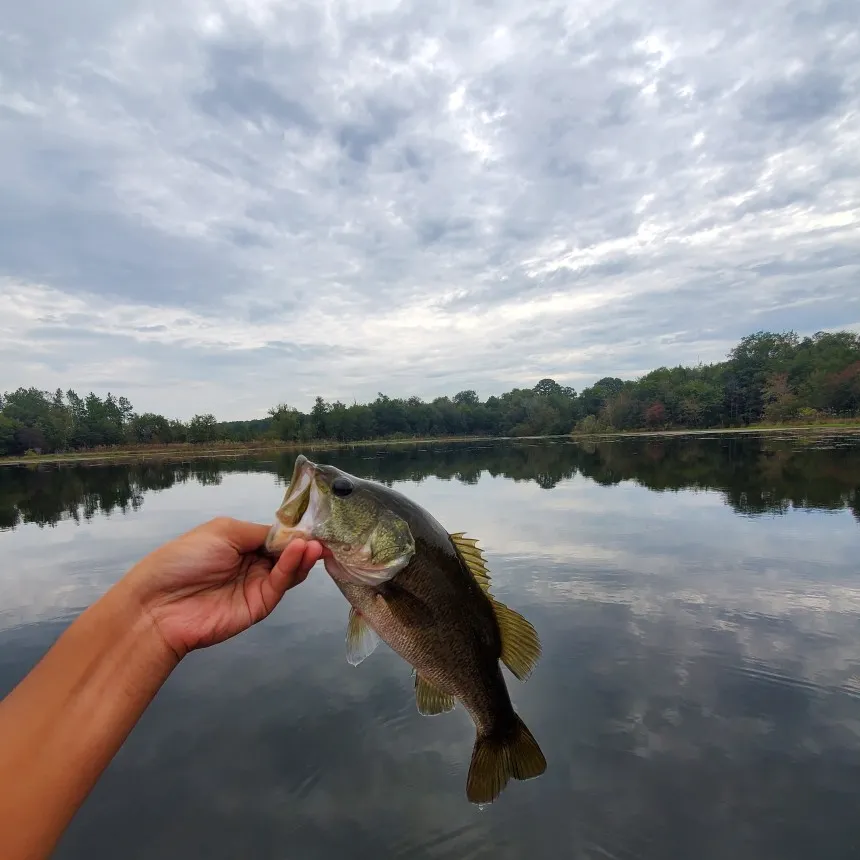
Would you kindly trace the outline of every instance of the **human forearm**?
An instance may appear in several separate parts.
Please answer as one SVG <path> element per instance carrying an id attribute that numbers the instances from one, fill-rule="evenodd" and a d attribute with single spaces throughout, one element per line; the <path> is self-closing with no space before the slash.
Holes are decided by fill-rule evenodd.
<path id="1" fill-rule="evenodd" d="M 276 561 L 262 551 L 269 527 L 221 516 L 194 529 L 149 554 L 100 600 L 79 616 L 34 669 L 0 705 L 0 859 L 5 860 L 45 860 L 82 802 L 182 655 L 197 648 L 214 645 L 240 633 L 270 614 L 288 589 L 303 581 L 323 551 L 317 542 L 294 541 Z"/>
<path id="2" fill-rule="evenodd" d="M 68 823 L 178 660 L 125 582 L 119 583 L 74 621 L 35 668 L 0 705 L 0 856 L 7 860 L 35 860 L 48 856 Z"/>

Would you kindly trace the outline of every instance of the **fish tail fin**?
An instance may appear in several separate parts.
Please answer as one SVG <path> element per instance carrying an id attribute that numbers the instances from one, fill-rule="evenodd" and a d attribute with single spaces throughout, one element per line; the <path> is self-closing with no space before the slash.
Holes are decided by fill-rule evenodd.
<path id="1" fill-rule="evenodd" d="M 546 769 L 546 760 L 536 740 L 519 716 L 514 715 L 514 726 L 512 731 L 502 738 L 492 735 L 478 735 L 475 742 L 467 780 L 467 799 L 473 803 L 490 803 L 499 795 L 511 778 L 524 780 L 540 776 Z"/>

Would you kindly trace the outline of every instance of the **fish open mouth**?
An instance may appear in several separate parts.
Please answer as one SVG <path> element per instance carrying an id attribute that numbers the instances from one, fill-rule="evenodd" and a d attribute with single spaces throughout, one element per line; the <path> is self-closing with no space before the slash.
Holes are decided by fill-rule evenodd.
<path id="1" fill-rule="evenodd" d="M 315 465 L 301 454 L 296 461 L 291 481 L 281 505 L 276 512 L 276 519 L 270 530 L 265 543 L 266 551 L 275 555 L 280 555 L 293 539 L 298 537 L 310 539 L 319 514 L 321 499 L 320 492 L 314 479 Z"/>

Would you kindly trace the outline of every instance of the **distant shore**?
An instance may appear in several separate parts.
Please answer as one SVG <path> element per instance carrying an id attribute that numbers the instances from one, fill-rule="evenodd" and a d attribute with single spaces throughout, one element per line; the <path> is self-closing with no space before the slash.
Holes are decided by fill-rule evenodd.
<path id="1" fill-rule="evenodd" d="M 150 460 L 180 460 L 219 457 L 238 457 L 257 454 L 274 454 L 305 449 L 323 450 L 346 447 L 384 447 L 421 444 L 440 444 L 456 442 L 523 441 L 549 439 L 579 441 L 643 437 L 647 438 L 720 435 L 775 435 L 788 433 L 799 436 L 810 436 L 843 433 L 847 434 L 860 433 L 860 420 L 799 425 L 755 425 L 739 428 L 684 429 L 645 430 L 514 437 L 494 436 L 454 436 L 417 438 L 379 439 L 342 442 L 331 440 L 312 440 L 305 442 L 258 441 L 244 443 L 236 442 L 222 442 L 193 444 L 120 446 L 109 449 L 80 450 L 67 452 L 0 458 L 0 466 L 13 466 L 43 464 L 85 463 L 91 465 L 128 463 Z"/>
<path id="2" fill-rule="evenodd" d="M 156 445 L 119 446 L 108 449 L 87 449 L 47 454 L 33 454 L 26 456 L 0 457 L 0 466 L 65 463 L 87 463 L 91 464 L 108 463 L 137 462 L 145 460 L 177 460 L 219 457 L 237 457 L 259 454 L 273 454 L 311 449 L 320 450 L 348 447 L 364 447 L 438 443 L 512 440 L 525 437 L 500 437 L 452 436 L 441 437 L 358 440 L 346 442 L 331 440 L 313 440 L 298 442 L 269 441 L 193 443 L 183 443 Z M 568 438 L 544 436 L 530 438 Z"/>
<path id="3" fill-rule="evenodd" d="M 656 430 L 607 431 L 596 433 L 579 433 L 575 432 L 559 437 L 534 437 L 538 438 L 567 438 L 572 440 L 650 437 L 701 436 L 716 435 L 774 435 L 786 433 L 802 436 L 824 435 L 840 433 L 851 434 L 860 433 L 860 418 L 835 422 L 824 422 L 813 424 L 788 424 L 782 425 L 770 424 L 750 425 L 746 427 L 690 428 L 675 428 Z"/>

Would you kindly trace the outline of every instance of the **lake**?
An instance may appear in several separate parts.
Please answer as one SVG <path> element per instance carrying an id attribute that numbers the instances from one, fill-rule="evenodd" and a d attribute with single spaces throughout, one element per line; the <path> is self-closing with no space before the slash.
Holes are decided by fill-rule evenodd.
<path id="1" fill-rule="evenodd" d="M 511 783 L 495 804 L 479 809 L 465 801 L 465 781 L 475 732 L 464 708 L 427 719 L 416 712 L 410 668 L 383 644 L 358 668 L 346 663 L 344 643 L 348 606 L 320 564 L 265 622 L 225 644 L 190 655 L 169 679 L 76 818 L 55 855 L 66 860 L 229 858 L 542 858 L 857 859 L 860 843 L 860 439 L 846 435 L 803 440 L 786 434 L 643 438 L 586 444 L 546 440 L 304 450 L 309 457 L 393 485 L 423 505 L 449 529 L 479 538 L 492 572 L 495 594 L 534 623 L 545 654 L 526 684 L 506 674 L 512 700 L 547 755 L 548 769 L 538 780 Z M 289 480 L 294 454 L 125 466 L 0 467 L 0 696 L 9 691 L 79 612 L 142 555 L 188 528 L 221 513 L 269 523 Z"/>

